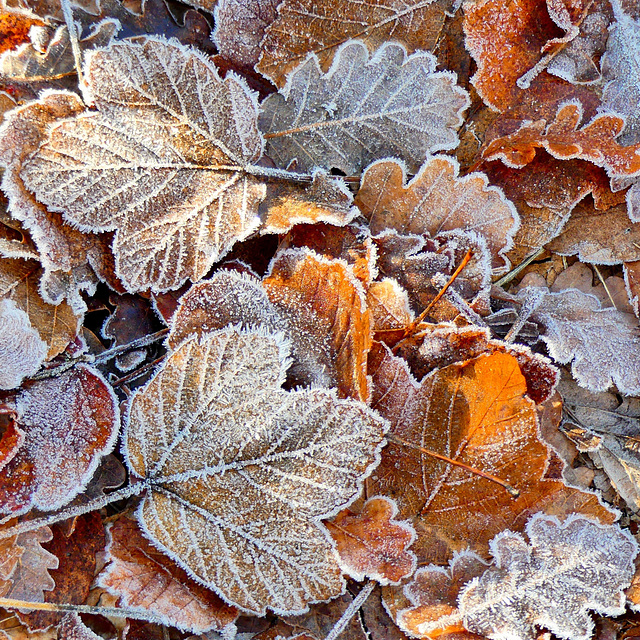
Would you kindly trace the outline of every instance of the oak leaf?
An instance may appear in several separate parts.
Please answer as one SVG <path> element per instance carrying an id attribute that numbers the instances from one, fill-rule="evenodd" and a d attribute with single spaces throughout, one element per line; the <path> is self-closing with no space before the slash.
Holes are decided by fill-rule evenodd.
<path id="1" fill-rule="evenodd" d="M 415 540 L 415 532 L 409 523 L 396 521 L 397 508 L 394 502 L 388 498 L 378 496 L 367 500 L 359 513 L 354 513 L 348 509 L 341 511 L 331 520 L 324 522 L 336 543 L 341 567 L 344 572 L 357 581 L 363 581 L 366 577 L 376 580 L 381 584 L 396 584 L 413 573 L 416 567 L 416 556 L 407 549 Z"/>
<path id="2" fill-rule="evenodd" d="M 24 513 L 32 508 L 48 511 L 59 509 L 80 493 L 89 482 L 103 455 L 109 453 L 115 444 L 119 427 L 118 403 L 112 389 L 99 373 L 91 367 L 80 364 L 72 371 L 53 378 L 39 381 L 5 401 L 16 412 L 16 423 L 24 433 L 24 442 L 10 462 L 0 472 L 0 512 L 6 515 Z"/>
<path id="3" fill-rule="evenodd" d="M 456 85 L 455 73 L 436 71 L 436 58 L 428 52 L 418 52 L 408 57 L 401 46 L 390 43 L 383 45 L 370 57 L 366 47 L 361 41 L 352 41 L 339 48 L 333 64 L 327 73 L 323 74 L 317 57 L 313 54 L 288 76 L 286 85 L 279 92 L 266 98 L 262 105 L 260 125 L 267 141 L 266 153 L 281 167 L 287 167 L 295 158 L 300 168 L 338 169 L 350 175 L 359 172 L 374 160 L 391 155 L 402 157 L 411 170 L 415 170 L 429 153 L 457 147 L 459 141 L 455 131 L 462 123 L 462 112 L 470 105 L 466 91 Z"/>
<path id="4" fill-rule="evenodd" d="M 532 640 L 537 637 L 536 627 L 543 627 L 560 637 L 575 640 L 586 640 L 592 636 L 594 623 L 588 612 L 591 610 L 607 616 L 617 616 L 625 611 L 625 597 L 622 591 L 630 583 L 635 571 L 633 560 L 638 552 L 638 545 L 631 535 L 616 525 L 603 525 L 578 515 L 571 515 L 562 524 L 557 518 L 538 514 L 527 523 L 526 532 L 530 541 L 528 546 L 522 535 L 507 530 L 492 539 L 491 549 L 495 564 L 480 577 L 472 580 L 460 594 L 459 605 L 466 628 L 494 639 L 508 637 L 518 640 Z"/>
<path id="5" fill-rule="evenodd" d="M 113 249 L 116 259 L 116 272 L 128 289 L 162 291 L 179 287 L 186 279 L 199 280 L 238 240 L 243 239 L 258 227 L 257 207 L 264 195 L 264 185 L 243 170 L 262 153 L 262 139 L 257 129 L 257 103 L 242 80 L 232 74 L 222 81 L 214 67 L 200 55 L 176 43 L 148 37 L 144 43 L 119 43 L 86 56 L 85 75 L 91 97 L 100 111 L 87 112 L 51 127 L 50 137 L 23 168 L 21 178 L 38 199 L 86 232 L 116 230 Z"/>
<path id="6" fill-rule="evenodd" d="M 24 378 L 35 374 L 43 363 L 48 351 L 46 343 L 42 341 L 37 330 L 32 327 L 28 316 L 25 312 L 17 308 L 14 302 L 8 299 L 0 299 L 0 390 L 12 389 L 19 386 Z"/>
<path id="7" fill-rule="evenodd" d="M 232 604 L 248 612 L 263 614 L 267 607 L 281 613 L 303 612 L 310 601 L 327 600 L 343 590 L 341 575 L 325 532 L 318 519 L 333 515 L 356 497 L 359 486 L 374 464 L 387 423 L 360 403 L 338 399 L 334 391 L 316 388 L 287 392 L 281 389 L 288 365 L 289 347 L 282 339 L 259 331 L 242 331 L 233 327 L 183 341 L 149 383 L 134 395 L 129 409 L 125 437 L 126 457 L 132 474 L 144 479 L 148 491 L 136 515 L 146 535 L 190 574 Z"/>
<path id="8" fill-rule="evenodd" d="M 202 633 L 214 629 L 220 629 L 233 622 L 238 615 L 237 610 L 227 605 L 215 594 L 196 582 L 171 560 L 154 548 L 144 536 L 135 522 L 123 516 L 108 527 L 109 542 L 106 550 L 108 563 L 97 579 L 97 585 L 120 597 L 120 605 L 129 610 L 147 611 L 167 625 L 198 633 Z"/>
<path id="9" fill-rule="evenodd" d="M 599 504 L 596 496 L 565 487 L 561 481 L 544 479 L 548 451 L 540 440 L 534 403 L 526 397 L 526 382 L 514 357 L 505 353 L 493 353 L 435 370 L 419 383 L 413 378 L 404 360 L 392 355 L 387 348 L 374 351 L 370 364 L 373 380 L 372 406 L 391 422 L 390 433 L 412 445 L 421 446 L 477 469 L 496 474 L 521 493 L 516 500 L 499 485 L 395 442 L 390 442 L 383 452 L 381 464 L 367 482 L 367 492 L 392 497 L 398 504 L 400 518 L 410 518 L 418 536 L 413 548 L 420 563 L 439 562 L 466 546 L 479 553 L 484 553 L 491 538 L 506 527 L 523 526 L 527 514 L 549 508 L 581 512 L 611 522 L 613 515 Z M 527 451 L 528 465 L 522 465 L 521 451 Z"/>
<path id="10" fill-rule="evenodd" d="M 390 39 L 402 44 L 410 54 L 417 50 L 429 51 L 434 47 L 443 25 L 447 3 L 430 0 L 392 1 L 375 0 L 365 3 L 349 0 L 337 6 L 332 0 L 286 0 L 278 5 L 276 18 L 268 27 L 261 45 L 262 54 L 257 69 L 280 87 L 284 85 L 287 75 L 311 54 L 316 55 L 323 70 L 327 72 L 338 48 L 351 39 L 358 38 L 365 43 L 369 51 L 373 52 Z"/>
<path id="11" fill-rule="evenodd" d="M 515 208 L 499 188 L 489 185 L 486 176 L 480 173 L 472 173 L 462 177 L 458 177 L 459 165 L 455 160 L 446 156 L 435 156 L 426 161 L 411 180 L 407 182 L 405 166 L 395 160 L 382 160 L 374 163 L 365 170 L 355 202 L 370 222 L 372 233 L 377 234 L 388 228 L 393 229 L 402 234 L 426 234 L 433 237 L 443 232 L 456 230 L 476 232 L 486 238 L 494 268 L 509 267 L 509 262 L 505 255 L 513 245 L 513 237 L 519 226 L 519 217 Z"/>

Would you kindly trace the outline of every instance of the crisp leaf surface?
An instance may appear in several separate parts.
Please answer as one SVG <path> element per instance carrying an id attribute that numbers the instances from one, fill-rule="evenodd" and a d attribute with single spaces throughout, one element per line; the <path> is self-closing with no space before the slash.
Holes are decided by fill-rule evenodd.
<path id="1" fill-rule="evenodd" d="M 338 400 L 334 391 L 317 388 L 287 392 L 281 389 L 288 364 L 288 349 L 281 339 L 259 332 L 231 328 L 183 341 L 148 385 L 132 398 L 126 435 L 126 452 L 131 472 L 144 479 L 149 489 L 137 514 L 145 533 L 194 577 L 243 610 L 264 615 L 266 607 L 281 612 L 303 612 L 308 602 L 328 599 L 342 592 L 343 583 L 327 534 L 317 521 L 336 512 L 355 498 L 361 481 L 370 471 L 385 430 L 385 422 L 360 403 Z"/>

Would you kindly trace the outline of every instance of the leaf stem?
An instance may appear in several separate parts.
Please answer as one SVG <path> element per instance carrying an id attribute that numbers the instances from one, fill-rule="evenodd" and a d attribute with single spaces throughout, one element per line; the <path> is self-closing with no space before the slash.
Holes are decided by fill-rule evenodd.
<path id="1" fill-rule="evenodd" d="M 336 640 L 346 628 L 350 621 L 368 598 L 372 592 L 376 585 L 376 581 L 370 579 L 369 581 L 352 601 L 326 637 L 325 640 Z"/>
<path id="2" fill-rule="evenodd" d="M 133 496 L 138 495 L 148 488 L 147 482 L 140 482 L 139 483 L 131 484 L 119 490 L 103 496 L 84 504 L 40 518 L 20 522 L 14 526 L 0 531 L 0 540 L 15 536 L 74 517 L 100 509 L 109 504 Z"/>
<path id="3" fill-rule="evenodd" d="M 82 55 L 78 40 L 78 35 L 76 29 L 76 24 L 74 20 L 70 3 L 70 0 L 61 0 L 61 6 L 67 29 L 74 59 L 79 85 L 83 89 L 85 86 L 82 68 Z"/>

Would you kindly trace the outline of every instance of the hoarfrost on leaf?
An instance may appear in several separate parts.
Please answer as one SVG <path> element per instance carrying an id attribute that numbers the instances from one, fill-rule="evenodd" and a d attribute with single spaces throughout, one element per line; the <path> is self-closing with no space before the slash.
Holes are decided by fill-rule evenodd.
<path id="1" fill-rule="evenodd" d="M 489 545 L 496 564 L 479 577 L 471 581 L 460 594 L 459 605 L 466 629 L 495 639 L 532 640 L 537 637 L 536 626 L 544 627 L 559 637 L 574 640 L 587 640 L 595 629 L 589 610 L 608 616 L 621 615 L 625 609 L 624 588 L 630 584 L 635 572 L 634 559 L 638 552 L 638 546 L 632 536 L 615 525 L 602 525 L 579 515 L 571 515 L 563 524 L 554 516 L 537 514 L 528 521 L 526 529 L 530 544 L 519 534 L 507 530 L 495 537 Z"/>
<path id="2" fill-rule="evenodd" d="M 420 52 L 407 56 L 404 47 L 391 43 L 384 44 L 370 59 L 366 46 L 361 41 L 351 41 L 340 48 L 329 71 L 323 75 L 317 56 L 311 55 L 288 76 L 287 83 L 280 93 L 271 95 L 263 102 L 260 126 L 267 140 L 267 153 L 280 167 L 287 167 L 294 158 L 301 168 L 340 169 L 349 175 L 359 172 L 372 161 L 387 156 L 402 156 L 413 172 L 431 152 L 455 148 L 459 141 L 455 131 L 462 123 L 462 112 L 470 105 L 467 92 L 456 85 L 456 75 L 451 72 L 436 72 L 436 58 L 428 52 Z"/>
<path id="3" fill-rule="evenodd" d="M 257 103 L 244 82 L 231 73 L 222 81 L 215 68 L 199 54 L 173 41 L 149 38 L 142 43 L 118 43 L 87 55 L 85 71 L 89 94 L 99 112 L 86 112 L 52 127 L 49 138 L 22 170 L 22 179 L 38 199 L 85 232 L 116 230 L 113 248 L 117 274 L 129 290 L 165 291 L 179 287 L 186 279 L 198 280 L 239 240 L 244 239 L 260 225 L 256 210 L 265 193 L 265 185 L 243 170 L 261 155 L 263 140 L 257 129 Z"/>
<path id="4" fill-rule="evenodd" d="M 125 436 L 125 453 L 131 472 L 144 480 L 148 490 L 137 513 L 145 535 L 196 579 L 242 610 L 263 616 L 268 607 L 277 612 L 303 612 L 309 602 L 325 600 L 340 594 L 345 586 L 328 535 L 318 520 L 332 515 L 355 499 L 362 481 L 375 465 L 387 423 L 360 402 L 339 400 L 333 390 L 314 388 L 286 392 L 281 388 L 289 363 L 288 345 L 277 335 L 232 327 L 182 341 L 155 377 L 132 397 Z"/>

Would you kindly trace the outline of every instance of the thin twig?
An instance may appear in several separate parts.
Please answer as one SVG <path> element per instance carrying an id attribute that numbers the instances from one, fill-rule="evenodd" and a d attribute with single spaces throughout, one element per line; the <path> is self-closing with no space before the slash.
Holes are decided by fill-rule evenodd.
<path id="1" fill-rule="evenodd" d="M 594 263 L 593 267 L 596 273 L 598 278 L 602 284 L 607 295 L 613 307 L 617 310 L 617 306 L 607 285 L 598 267 Z"/>
<path id="2" fill-rule="evenodd" d="M 376 585 L 375 580 L 370 580 L 361 590 L 358 594 L 352 601 L 326 637 L 325 640 L 335 640 L 340 636 L 354 616 L 371 594 Z"/>
<path id="3" fill-rule="evenodd" d="M 61 0 L 61 7 L 67 28 L 77 74 L 80 88 L 86 87 L 82 70 L 82 55 L 78 40 L 78 35 L 76 29 L 76 24 L 74 20 L 69 0 Z"/>
<path id="4" fill-rule="evenodd" d="M 512 486 L 503 480 L 493 475 L 452 459 L 420 446 L 409 442 L 392 434 L 387 434 L 387 440 L 409 448 L 415 449 L 432 457 L 447 463 L 451 465 L 459 467 L 469 472 L 491 481 L 503 487 L 511 496 L 515 498 L 519 497 L 520 492 Z"/>
<path id="5" fill-rule="evenodd" d="M 504 276 L 494 283 L 496 286 L 503 287 L 512 280 L 524 269 L 535 260 L 543 254 L 546 250 L 541 246 L 539 249 L 524 260 L 521 263 L 511 270 Z"/>

